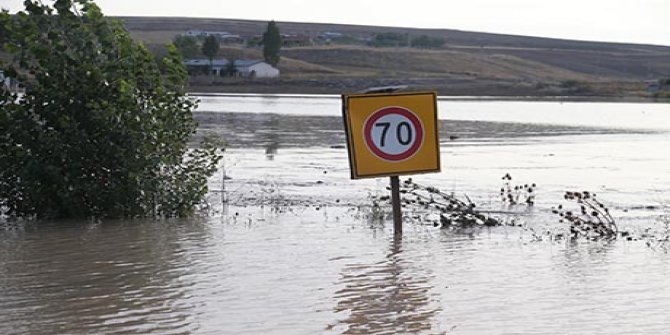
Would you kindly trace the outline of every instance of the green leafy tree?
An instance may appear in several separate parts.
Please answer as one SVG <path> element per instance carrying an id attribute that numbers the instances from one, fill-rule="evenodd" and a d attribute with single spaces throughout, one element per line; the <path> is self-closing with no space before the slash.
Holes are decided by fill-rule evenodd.
<path id="1" fill-rule="evenodd" d="M 190 36 L 178 35 L 173 39 L 173 43 L 177 49 L 181 53 L 183 57 L 189 58 L 193 58 L 198 56 L 201 52 L 198 42 L 197 38 Z"/>
<path id="2" fill-rule="evenodd" d="M 39 1 L 26 0 L 25 10 L 11 16 L 5 10 L 0 15 L 0 25 L 5 31 L 3 50 L 13 56 L 11 61 L 1 65 L 7 73 L 19 78 L 27 87 L 25 94 L 19 95 L 0 90 L 0 213 L 12 217 L 145 217 L 190 215 L 207 193 L 207 178 L 215 172 L 220 156 L 215 145 L 206 143 L 195 149 L 189 149 L 188 142 L 198 127 L 191 113 L 197 102 L 185 95 L 186 73 L 176 48 L 172 45 L 160 68 L 151 53 L 142 45 L 135 42 L 119 22 L 105 18 L 98 7 L 90 0 L 56 0 L 51 7 Z"/>
<path id="3" fill-rule="evenodd" d="M 211 68 L 213 59 L 217 56 L 220 46 L 218 39 L 214 36 L 210 35 L 211 36 L 207 36 L 207 37 L 203 43 L 201 51 L 202 51 L 202 54 L 206 56 L 209 60 L 210 64 L 210 68 Z"/>
<path id="4" fill-rule="evenodd" d="M 270 21 L 267 26 L 266 32 L 263 35 L 262 43 L 263 47 L 263 54 L 265 62 L 271 65 L 276 67 L 280 60 L 280 50 L 282 45 L 282 41 L 279 29 L 274 21 Z"/>

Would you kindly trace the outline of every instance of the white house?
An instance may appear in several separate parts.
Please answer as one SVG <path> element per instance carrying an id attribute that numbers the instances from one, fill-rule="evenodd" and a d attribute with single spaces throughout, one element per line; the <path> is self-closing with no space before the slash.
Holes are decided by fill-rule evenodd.
<path id="1" fill-rule="evenodd" d="M 238 73 L 240 77 L 259 78 L 278 78 L 280 75 L 280 71 L 276 68 L 267 63 L 260 60 L 235 60 L 235 66 Z"/>
<path id="2" fill-rule="evenodd" d="M 223 76 L 229 61 L 225 59 L 213 59 L 210 65 L 209 59 L 186 59 L 183 63 L 191 73 L 196 71 L 203 74 L 207 71 L 212 75 L 219 75 Z M 211 64 L 211 69 L 209 68 Z"/>
<path id="3" fill-rule="evenodd" d="M 234 61 L 236 76 L 248 78 L 276 78 L 280 76 L 280 71 L 276 68 L 260 60 L 238 60 Z M 209 59 L 188 59 L 184 61 L 184 65 L 189 69 L 191 73 L 204 73 L 209 69 L 209 74 L 213 75 L 224 76 L 228 75 L 227 71 L 229 70 L 229 61 L 225 59 L 218 59 L 212 60 L 211 69 Z"/>

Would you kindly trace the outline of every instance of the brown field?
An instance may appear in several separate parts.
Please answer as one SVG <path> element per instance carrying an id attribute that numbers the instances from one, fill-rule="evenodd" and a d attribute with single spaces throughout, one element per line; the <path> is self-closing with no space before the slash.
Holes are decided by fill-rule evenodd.
<path id="1" fill-rule="evenodd" d="M 282 75 L 280 80 L 250 81 L 205 77 L 192 78 L 192 89 L 196 91 L 292 93 L 338 93 L 357 90 L 368 86 L 392 84 L 410 84 L 413 88 L 437 90 L 440 94 L 459 95 L 523 95 L 540 96 L 563 95 L 616 97 L 647 97 L 645 81 L 670 78 L 670 46 L 591 42 L 470 32 L 444 29 L 424 29 L 305 23 L 277 22 L 282 33 L 315 37 L 324 32 L 338 32 L 350 36 L 348 45 L 317 45 L 282 49 L 282 59 L 279 65 Z M 135 39 L 143 41 L 152 50 L 159 51 L 177 35 L 190 30 L 226 31 L 246 37 L 259 36 L 268 22 L 224 19 L 145 17 L 120 17 Z M 415 36 L 424 35 L 443 38 L 447 43 L 439 49 L 392 48 L 369 47 L 359 41 L 385 31 Z M 261 50 L 240 45 L 223 45 L 218 56 L 231 59 L 262 58 Z"/>

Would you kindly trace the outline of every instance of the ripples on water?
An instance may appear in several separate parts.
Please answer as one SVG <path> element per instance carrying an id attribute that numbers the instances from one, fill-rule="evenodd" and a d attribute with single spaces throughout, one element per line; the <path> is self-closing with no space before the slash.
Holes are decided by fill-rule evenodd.
<path id="1" fill-rule="evenodd" d="M 216 214 L 200 219 L 159 221 L 67 222 L 3 226 L 0 230 L 0 334 L 413 334 L 665 334 L 670 323 L 669 255 L 648 249 L 643 242 L 579 243 L 534 242 L 523 229 L 507 227 L 460 234 L 409 224 L 402 240 L 395 239 L 387 226 L 369 219 L 369 193 L 385 193 L 386 180 L 350 181 L 340 119 L 335 115 L 314 117 L 303 113 L 234 113 L 240 101 L 212 100 L 203 105 L 229 104 L 233 110 L 198 113 L 203 130 L 226 136 L 230 145 L 225 158 L 229 206 L 220 206 L 217 192 L 210 197 Z M 485 206 L 496 208 L 500 177 L 508 171 L 518 180 L 539 183 L 537 207 L 522 218 L 532 224 L 556 225 L 554 218 L 547 219 L 549 207 L 556 204 L 565 188 L 582 187 L 596 191 L 628 227 L 650 224 L 660 212 L 641 207 L 670 191 L 670 161 L 665 151 L 670 140 L 658 127 L 608 128 L 519 122 L 513 118 L 501 124 L 487 101 L 488 116 L 479 119 L 441 122 L 443 173 L 416 177 L 445 190 L 468 193 Z M 250 106 L 262 105 L 272 110 L 330 108 L 338 102 L 328 98 L 297 102 L 253 100 Z M 212 178 L 211 188 L 221 190 L 221 175 Z M 640 112 L 629 105 L 630 112 L 618 112 L 622 117 Z M 473 102 L 467 108 L 479 109 Z"/>
<path id="2" fill-rule="evenodd" d="M 197 139 L 205 135 L 214 135 L 224 138 L 231 148 L 277 147 L 321 147 L 344 146 L 346 141 L 341 117 L 321 116 L 322 117 L 293 115 L 235 113 L 202 112 L 195 115 L 201 125 Z M 517 138 L 597 134 L 621 134 L 652 133 L 650 131 L 591 127 L 532 124 L 458 120 L 441 120 L 439 124 L 442 144 L 460 145 L 463 140 L 471 145 L 475 142 L 509 141 Z M 449 138 L 461 140 L 455 142 Z"/>
<path id="3" fill-rule="evenodd" d="M 335 298 L 338 302 L 335 308 L 335 312 L 344 312 L 348 314 L 346 318 L 340 321 L 346 328 L 346 333 L 360 334 L 375 333 L 415 333 L 432 330 L 433 324 L 433 319 L 441 310 L 438 297 L 431 293 L 430 279 L 434 279 L 430 271 L 417 266 L 414 262 L 406 259 L 403 254 L 401 239 L 394 238 L 390 243 L 388 252 L 383 259 L 372 264 L 348 264 L 343 268 L 338 285 L 345 286 L 335 293 Z"/>
<path id="4" fill-rule="evenodd" d="M 69 334 L 92 333 L 155 334 L 306 334 L 323 333 L 366 334 L 448 333 L 459 334 L 558 333 L 601 334 L 624 333 L 664 334 L 667 329 L 670 290 L 665 283 L 670 271 L 668 255 L 651 252 L 640 243 L 532 243 L 514 228 L 487 230 L 473 236 L 448 233 L 435 229 L 411 226 L 402 240 L 394 239 L 388 229 L 352 219 L 352 213 L 340 208 L 302 209 L 284 213 L 230 207 L 240 214 L 198 221 L 77 223 L 70 225 L 33 227 L 3 232 L 0 259 L 0 334 Z"/>

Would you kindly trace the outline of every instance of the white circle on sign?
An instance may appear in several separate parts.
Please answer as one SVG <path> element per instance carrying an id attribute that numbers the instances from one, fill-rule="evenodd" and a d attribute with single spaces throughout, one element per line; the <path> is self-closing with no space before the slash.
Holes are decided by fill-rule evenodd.
<path id="1" fill-rule="evenodd" d="M 402 107 L 387 107 L 374 112 L 367 120 L 363 128 L 365 141 L 368 147 L 373 154 L 385 160 L 395 162 L 401 161 L 410 158 L 419 150 L 423 143 L 423 136 L 424 132 L 422 124 L 419 118 L 411 111 Z"/>
<path id="2" fill-rule="evenodd" d="M 416 139 L 416 128 L 408 118 L 399 114 L 388 114 L 378 119 L 374 124 L 372 128 L 372 140 L 375 146 L 381 151 L 389 155 L 396 155 L 401 154 L 409 149 Z"/>

